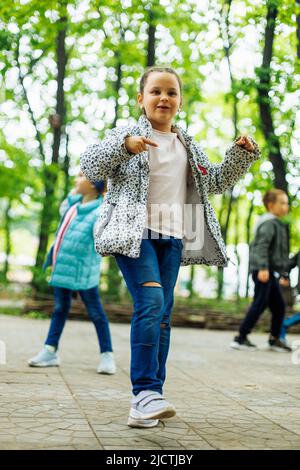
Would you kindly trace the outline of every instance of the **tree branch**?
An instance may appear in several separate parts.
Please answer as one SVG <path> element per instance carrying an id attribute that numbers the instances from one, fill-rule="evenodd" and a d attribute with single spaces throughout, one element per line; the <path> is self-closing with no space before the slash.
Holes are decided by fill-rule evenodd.
<path id="1" fill-rule="evenodd" d="M 37 122 L 34 116 L 34 113 L 29 100 L 28 95 L 26 88 L 24 84 L 24 80 L 26 77 L 26 75 L 23 75 L 21 71 L 21 65 L 19 59 L 20 37 L 17 40 L 17 45 L 15 53 L 15 58 L 17 63 L 19 80 L 22 88 L 25 101 L 28 106 L 28 110 L 34 127 L 35 128 L 36 136 L 37 142 L 38 140 L 40 154 L 44 162 L 45 162 L 45 155 L 43 147 L 41 135 L 38 129 Z"/>

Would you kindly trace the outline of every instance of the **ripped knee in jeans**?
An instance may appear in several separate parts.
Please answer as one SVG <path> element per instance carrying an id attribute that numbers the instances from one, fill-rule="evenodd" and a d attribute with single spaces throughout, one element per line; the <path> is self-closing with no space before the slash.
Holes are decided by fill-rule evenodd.
<path id="1" fill-rule="evenodd" d="M 142 286 L 151 287 L 162 287 L 160 283 L 152 281 L 148 281 L 150 282 L 146 282 L 142 284 Z"/>

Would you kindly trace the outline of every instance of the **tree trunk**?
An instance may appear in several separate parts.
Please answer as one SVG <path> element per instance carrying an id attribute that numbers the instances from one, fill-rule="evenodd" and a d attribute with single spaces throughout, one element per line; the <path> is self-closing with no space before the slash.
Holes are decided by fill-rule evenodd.
<path id="1" fill-rule="evenodd" d="M 9 268 L 9 258 L 11 251 L 12 246 L 11 241 L 11 235 L 10 231 L 11 225 L 11 220 L 10 213 L 12 201 L 9 198 L 8 200 L 4 215 L 5 219 L 4 220 L 5 244 L 5 259 L 3 271 L 3 281 L 8 280 L 7 277 L 8 272 Z"/>
<path id="2" fill-rule="evenodd" d="M 232 44 L 229 29 L 229 18 L 232 0 L 226 0 L 225 4 L 226 6 L 226 12 L 223 5 L 220 16 L 217 16 L 221 36 L 223 43 L 223 47 L 224 53 L 227 63 L 231 86 L 231 96 L 233 101 L 232 116 L 234 131 L 234 140 L 238 135 L 238 100 L 236 94 L 235 79 L 232 72 L 231 61 L 230 56 Z M 227 239 L 227 235 L 231 212 L 232 211 L 233 193 L 233 187 L 229 191 L 229 201 L 225 225 L 221 224 L 221 230 L 226 247 Z M 223 296 L 224 276 L 224 268 L 220 267 L 218 270 L 218 292 L 217 296 L 220 300 Z M 227 195 L 223 194 L 222 204 L 223 206 Z"/>
<path id="3" fill-rule="evenodd" d="M 121 66 L 122 66 L 120 54 L 118 50 L 117 50 L 115 54 L 116 54 L 117 63 L 116 66 L 117 80 L 114 87 L 115 89 L 116 102 L 115 107 L 115 116 L 113 121 L 111 125 L 111 129 L 112 128 L 116 127 L 117 122 L 119 113 L 119 105 L 118 101 L 120 89 L 121 88 L 122 72 Z"/>
<path id="4" fill-rule="evenodd" d="M 225 245 L 226 247 L 227 242 L 227 238 L 230 219 L 230 217 L 232 213 L 233 191 L 231 189 L 229 192 L 229 198 L 228 209 L 227 211 L 225 225 L 221 225 L 221 233 L 224 240 Z M 218 269 L 218 280 L 217 297 L 219 300 L 223 297 L 224 277 L 224 268 L 220 267 Z M 224 195 L 224 200 L 225 202 L 226 198 Z"/>
<path id="5" fill-rule="evenodd" d="M 66 17 L 62 17 L 59 22 L 59 28 L 57 36 L 56 50 L 57 72 L 57 82 L 56 105 L 54 120 L 51 122 L 53 129 L 52 164 L 44 167 L 45 191 L 44 205 L 42 210 L 40 228 L 39 243 L 36 258 L 36 263 L 34 271 L 33 286 L 38 287 L 40 277 L 40 273 L 47 250 L 48 241 L 52 222 L 56 216 L 55 194 L 55 190 L 58 174 L 58 163 L 61 140 L 65 122 L 65 105 L 64 86 L 67 58 L 65 41 L 66 39 Z"/>
<path id="6" fill-rule="evenodd" d="M 297 28 L 296 26 L 297 42 L 297 58 L 300 59 L 300 13 L 298 13 L 296 18 Z M 300 4 L 300 0 L 296 0 L 296 4 L 297 2 L 299 6 Z"/>
<path id="7" fill-rule="evenodd" d="M 238 251 L 239 236 L 240 232 L 239 219 L 239 197 L 238 195 L 235 199 L 235 238 L 234 243 L 235 249 L 234 249 L 237 261 L 237 276 L 236 293 L 237 303 L 241 302 L 240 301 L 240 291 L 239 293 L 240 287 L 240 257 Z"/>
<path id="8" fill-rule="evenodd" d="M 254 198 L 252 198 L 251 201 L 247 219 L 246 224 L 246 239 L 248 247 L 250 246 L 251 230 L 251 224 L 252 216 L 254 208 Z M 249 260 L 248 262 L 247 277 L 246 286 L 246 290 L 245 297 L 248 298 L 249 294 Z"/>
<path id="9" fill-rule="evenodd" d="M 154 14 L 153 10 L 149 11 L 148 33 L 147 57 L 147 66 L 151 66 L 155 65 L 155 40 L 156 26 L 154 22 L 155 15 Z"/>
<path id="10" fill-rule="evenodd" d="M 221 232 L 221 233 L 223 237 L 224 229 L 223 216 L 225 213 L 226 194 L 224 192 L 222 195 L 220 208 L 218 216 L 218 219 L 220 224 Z M 219 299 L 222 297 L 223 293 L 223 280 L 224 276 L 223 272 L 223 268 L 219 267 L 218 269 L 217 278 L 217 298 Z"/>
<path id="11" fill-rule="evenodd" d="M 257 88 L 258 96 L 257 98 L 260 112 L 263 133 L 268 146 L 268 157 L 272 164 L 275 178 L 275 187 L 288 193 L 288 186 L 286 178 L 286 172 L 285 163 L 281 153 L 279 138 L 275 135 L 269 92 L 271 89 L 271 63 L 273 51 L 273 46 L 275 30 L 275 24 L 278 12 L 273 0 L 269 0 L 267 4 L 267 22 L 265 32 L 265 41 L 264 45 L 262 66 L 256 70 L 259 80 Z"/>
<path id="12" fill-rule="evenodd" d="M 191 265 L 190 268 L 190 274 L 189 279 L 187 284 L 187 288 L 189 292 L 189 296 L 188 294 L 189 299 L 190 299 L 194 298 L 195 294 L 194 286 L 195 270 L 195 265 Z"/>
<path id="13" fill-rule="evenodd" d="M 121 285 L 122 277 L 115 259 L 113 256 L 109 256 L 108 262 L 107 283 L 107 290 L 106 295 L 110 300 L 119 301 L 120 297 Z M 113 121 L 111 125 L 112 128 L 116 127 L 117 122 L 119 113 L 119 106 L 118 99 L 121 86 L 122 74 L 122 64 L 121 60 L 122 60 L 119 50 L 116 50 L 115 54 L 116 58 L 116 69 L 117 79 L 114 85 L 115 91 L 116 102 L 115 107 L 115 116 Z M 124 41 L 125 32 L 121 27 L 120 36 L 120 42 Z"/>
<path id="14" fill-rule="evenodd" d="M 64 191 L 63 200 L 65 199 L 70 191 L 70 183 L 69 168 L 70 164 L 69 151 L 69 136 L 68 132 L 65 132 L 65 156 L 63 164 L 63 171 L 65 176 L 65 180 Z"/>

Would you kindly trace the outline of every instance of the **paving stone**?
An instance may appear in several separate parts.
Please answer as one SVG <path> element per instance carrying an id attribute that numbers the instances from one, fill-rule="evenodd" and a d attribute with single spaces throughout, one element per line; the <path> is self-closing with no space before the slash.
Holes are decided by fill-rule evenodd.
<path id="1" fill-rule="evenodd" d="M 39 369 L 27 367 L 26 361 L 41 348 L 48 326 L 48 321 L 5 316 L 0 314 L 1 339 L 7 344 L 7 364 L 0 367 L 0 450 L 42 449 L 153 450 L 274 449 L 300 449 L 300 367 L 292 364 L 290 354 L 276 354 L 264 350 L 267 336 L 263 334 L 250 335 L 259 347 L 258 351 L 248 353 L 230 350 L 228 346 L 234 333 L 219 331 L 173 328 L 165 395 L 177 408 L 177 417 L 160 422 L 158 427 L 148 429 L 138 429 L 128 428 L 127 421 L 131 395 L 129 373 L 129 325 L 112 324 L 111 329 L 118 370 L 114 376 L 107 376 L 95 373 L 99 359 L 99 351 L 92 325 L 88 322 L 68 321 L 60 348 L 62 363 L 60 368 Z"/>

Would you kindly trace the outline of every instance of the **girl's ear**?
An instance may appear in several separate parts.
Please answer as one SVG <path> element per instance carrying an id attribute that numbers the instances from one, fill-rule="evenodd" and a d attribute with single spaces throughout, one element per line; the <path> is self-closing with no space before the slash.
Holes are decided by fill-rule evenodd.
<path id="1" fill-rule="evenodd" d="M 141 93 L 138 93 L 137 98 L 137 100 L 140 106 L 142 105 L 143 97 Z"/>

